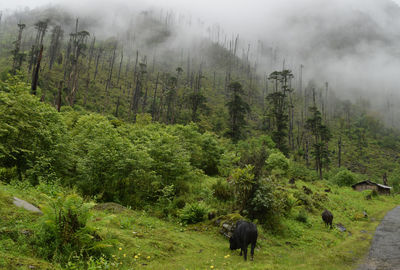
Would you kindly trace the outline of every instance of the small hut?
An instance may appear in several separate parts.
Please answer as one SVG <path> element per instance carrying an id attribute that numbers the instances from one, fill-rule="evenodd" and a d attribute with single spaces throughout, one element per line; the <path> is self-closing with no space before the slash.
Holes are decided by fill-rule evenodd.
<path id="1" fill-rule="evenodd" d="M 392 187 L 372 182 L 373 181 L 367 180 L 352 185 L 352 188 L 357 191 L 370 190 L 375 190 L 379 193 L 377 194 L 386 195 L 390 195 L 390 194 Z"/>

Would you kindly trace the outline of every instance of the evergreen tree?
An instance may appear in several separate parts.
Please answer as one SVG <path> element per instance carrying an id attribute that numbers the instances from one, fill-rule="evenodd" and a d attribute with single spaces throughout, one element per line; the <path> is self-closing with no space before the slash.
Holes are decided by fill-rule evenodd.
<path id="1" fill-rule="evenodd" d="M 228 87 L 231 92 L 232 92 L 231 96 L 231 100 L 226 104 L 228 108 L 230 117 L 229 126 L 229 130 L 228 134 L 232 139 L 235 143 L 244 137 L 244 130 L 243 130 L 246 125 L 245 114 L 250 112 L 250 107 L 241 97 L 244 93 L 242 86 L 239 82 L 231 82 Z"/>
<path id="2" fill-rule="evenodd" d="M 272 138 L 276 145 L 279 150 L 287 156 L 289 151 L 287 140 L 288 134 L 288 126 L 289 118 L 288 109 L 289 111 L 288 97 L 289 93 L 293 91 L 290 86 L 290 82 L 293 77 L 292 71 L 288 70 L 284 70 L 280 72 L 276 71 L 270 74 L 269 79 L 273 81 L 275 87 L 275 91 L 266 96 L 270 106 L 270 112 L 269 114 L 273 121 L 274 127 L 272 134 Z"/>
<path id="3" fill-rule="evenodd" d="M 328 165 L 330 160 L 329 157 L 328 143 L 331 137 L 331 135 L 328 127 L 322 123 L 322 119 L 321 112 L 317 108 L 315 104 L 309 108 L 311 114 L 310 118 L 306 122 L 306 128 L 310 131 L 314 138 L 313 149 L 311 153 L 314 157 L 315 161 L 315 168 L 319 175 L 320 179 L 322 179 L 322 169 L 324 165 Z"/>

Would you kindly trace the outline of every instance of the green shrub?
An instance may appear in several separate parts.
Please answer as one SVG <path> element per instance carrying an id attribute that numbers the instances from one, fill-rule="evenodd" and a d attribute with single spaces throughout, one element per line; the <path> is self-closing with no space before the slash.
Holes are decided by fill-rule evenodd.
<path id="1" fill-rule="evenodd" d="M 50 105 L 40 101 L 39 98 L 30 94 L 30 87 L 16 78 L 11 77 L 5 82 L 0 82 L 0 167 L 12 168 L 16 167 L 20 176 L 25 177 L 33 184 L 36 185 L 40 179 L 45 178 L 59 179 L 68 176 L 71 166 L 70 149 L 67 131 L 60 114 Z"/>
<path id="2" fill-rule="evenodd" d="M 231 200 L 233 197 L 233 192 L 230 185 L 225 181 L 221 180 L 223 179 L 218 179 L 218 181 L 212 185 L 213 194 L 218 200 L 225 201 Z"/>
<path id="3" fill-rule="evenodd" d="M 300 222 L 304 223 L 308 223 L 308 217 L 307 213 L 305 209 L 301 209 L 297 215 L 295 219 Z"/>
<path id="4" fill-rule="evenodd" d="M 238 149 L 240 157 L 240 161 L 241 165 L 249 164 L 255 166 L 253 171 L 257 179 L 265 173 L 266 158 L 267 159 L 271 151 L 275 146 L 274 142 L 272 140 L 269 136 L 264 135 L 264 136 L 257 137 L 248 139 L 249 140 L 239 142 Z"/>
<path id="5" fill-rule="evenodd" d="M 251 218 L 259 220 L 261 224 L 262 223 L 266 224 L 267 227 L 273 228 L 279 223 L 279 219 L 291 210 L 293 203 L 289 200 L 288 194 L 285 190 L 281 189 L 273 182 L 269 179 L 262 179 L 257 182 L 257 187 L 247 209 Z"/>
<path id="6" fill-rule="evenodd" d="M 314 177 L 313 172 L 315 171 L 312 171 L 304 166 L 295 162 L 291 162 L 289 168 L 289 178 L 293 178 L 296 180 L 301 180 L 307 182 L 315 180 Z"/>
<path id="7" fill-rule="evenodd" d="M 208 175 L 214 175 L 218 174 L 218 169 L 223 152 L 223 149 L 220 145 L 220 143 L 216 135 L 208 132 L 200 133 L 198 128 L 194 123 L 187 125 L 176 125 L 167 127 L 168 132 L 179 138 L 179 140 L 184 148 L 190 155 L 190 164 L 194 167 L 202 170 Z"/>
<path id="8" fill-rule="evenodd" d="M 186 199 L 183 197 L 179 197 L 175 198 L 173 202 L 174 208 L 179 209 L 181 209 L 185 207 L 186 203 Z"/>
<path id="9" fill-rule="evenodd" d="M 39 254 L 47 259 L 53 259 L 65 263 L 71 255 L 81 254 L 85 257 L 94 256 L 98 256 L 102 253 L 104 253 L 106 248 L 111 246 L 102 241 L 101 237 L 96 233 L 94 229 L 87 226 L 87 222 L 90 216 L 89 211 L 89 206 L 85 204 L 82 198 L 75 194 L 61 195 L 56 199 L 52 200 L 46 205 L 42 209 L 44 215 L 41 219 L 39 225 L 39 231 L 37 235 L 37 242 L 39 250 Z"/>
<path id="10" fill-rule="evenodd" d="M 356 183 L 357 182 L 357 178 L 355 174 L 350 171 L 346 169 L 344 169 L 340 171 L 332 178 L 332 182 L 339 186 L 350 186 Z"/>
<path id="11" fill-rule="evenodd" d="M 287 176 L 289 169 L 290 162 L 289 161 L 281 152 L 275 152 L 270 155 L 266 161 L 266 166 L 269 171 L 271 175 L 282 176 Z"/>
<path id="12" fill-rule="evenodd" d="M 230 183 L 233 188 L 236 201 L 235 203 L 237 208 L 241 211 L 245 210 L 245 208 L 250 198 L 255 182 L 253 171 L 253 165 L 247 165 L 243 168 L 236 168 L 232 173 L 230 179 Z"/>
<path id="13" fill-rule="evenodd" d="M 208 207 L 203 203 L 199 203 L 195 202 L 195 203 L 186 204 L 184 208 L 182 210 L 180 214 L 180 219 L 183 223 L 188 224 L 194 224 L 205 220 L 205 216 L 208 212 Z"/>
<path id="14" fill-rule="evenodd" d="M 9 183 L 13 180 L 18 179 L 18 175 L 16 166 L 11 168 L 0 168 L 0 181 L 1 181 L 5 183 Z"/>

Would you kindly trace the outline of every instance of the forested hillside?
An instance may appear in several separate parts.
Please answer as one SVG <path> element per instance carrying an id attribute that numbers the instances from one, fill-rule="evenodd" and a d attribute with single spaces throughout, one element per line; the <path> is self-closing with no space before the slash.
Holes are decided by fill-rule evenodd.
<path id="1" fill-rule="evenodd" d="M 376 104 L 387 97 L 372 98 L 368 95 L 358 95 L 359 88 L 344 96 L 354 84 L 338 83 L 346 89 L 333 89 L 322 73 L 303 76 L 303 63 L 287 63 L 289 50 L 271 47 L 261 41 L 255 47 L 237 34 L 228 35 L 219 27 L 208 28 L 200 21 L 170 12 L 155 10 L 138 10 L 126 22 L 124 13 L 110 22 L 94 14 L 88 17 L 57 6 L 0 14 L 0 207 L 0 267 L 7 269 L 23 269 L 27 267 L 81 269 L 129 269 L 137 267 L 157 268 L 162 263 L 168 270 L 178 266 L 192 269 L 205 268 L 237 269 L 235 265 L 251 269 L 336 269 L 352 269 L 367 250 L 370 238 L 360 231 L 372 231 L 383 214 L 398 203 L 397 194 L 400 190 L 400 169 L 398 165 L 400 151 L 396 96 L 390 96 L 383 107 Z M 243 263 L 236 257 L 231 261 L 228 241 L 218 233 L 223 221 L 234 221 L 245 218 L 258 224 L 260 234 L 254 265 Z M 349 53 L 350 44 L 382 39 L 387 33 L 359 31 L 360 17 L 356 17 L 349 25 L 358 35 L 343 32 L 329 50 Z M 349 187 L 353 184 L 366 179 L 393 187 L 391 197 L 368 191 L 358 193 Z M 12 196 L 20 196 L 41 207 L 43 216 L 27 213 L 12 206 Z M 331 209 L 335 217 L 334 223 L 348 227 L 346 232 L 324 228 L 320 215 L 325 208 Z M 202 251 L 212 261 L 197 258 Z M 381 27 L 370 22 L 368 30 Z M 300 26 L 315 22 L 299 21 Z M 330 260 L 338 255 L 343 261 Z M 313 52 L 303 50 L 303 57 Z"/>

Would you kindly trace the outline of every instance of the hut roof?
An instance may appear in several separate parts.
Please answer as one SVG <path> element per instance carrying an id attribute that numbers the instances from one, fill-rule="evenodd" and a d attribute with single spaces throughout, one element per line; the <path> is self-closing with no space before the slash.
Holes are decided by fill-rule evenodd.
<path id="1" fill-rule="evenodd" d="M 384 185 L 373 182 L 369 180 L 365 180 L 365 181 L 360 182 L 353 185 L 351 186 L 354 188 L 359 185 L 366 184 L 373 185 L 386 189 L 391 189 L 393 188 L 385 185 Z"/>

